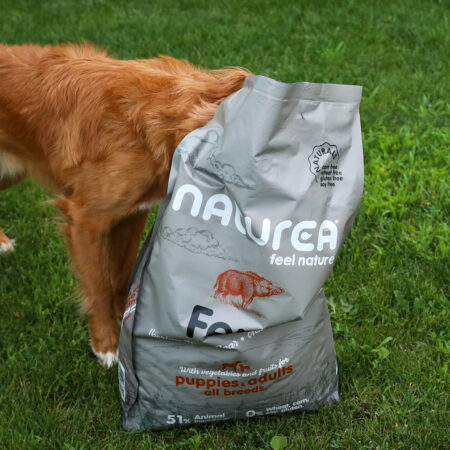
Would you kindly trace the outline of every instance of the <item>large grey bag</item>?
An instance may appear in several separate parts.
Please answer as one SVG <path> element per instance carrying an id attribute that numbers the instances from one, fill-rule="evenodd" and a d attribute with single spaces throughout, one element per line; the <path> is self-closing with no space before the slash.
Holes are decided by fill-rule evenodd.
<path id="1" fill-rule="evenodd" d="M 363 191 L 363 160 L 359 110 L 362 87 L 356 86 L 304 83 L 285 84 L 262 76 L 246 78 L 244 87 L 223 101 L 211 122 L 187 135 L 174 153 L 167 193 L 151 233 L 140 255 L 131 281 L 126 310 L 123 318 L 119 354 L 119 382 L 125 430 L 137 430 L 259 416 L 268 414 L 312 410 L 338 400 L 337 366 L 330 320 L 322 287 L 332 270 L 338 252 L 353 223 Z"/>

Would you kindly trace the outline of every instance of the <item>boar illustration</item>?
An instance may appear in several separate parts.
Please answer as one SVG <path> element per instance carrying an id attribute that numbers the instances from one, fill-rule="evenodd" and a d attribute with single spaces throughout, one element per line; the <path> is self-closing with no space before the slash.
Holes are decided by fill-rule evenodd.
<path id="1" fill-rule="evenodd" d="M 237 308 L 241 309 L 245 309 L 258 316 L 263 317 L 258 312 L 247 309 L 255 297 L 267 297 L 280 294 L 284 292 L 282 288 L 274 285 L 268 280 L 251 271 L 242 272 L 237 270 L 228 270 L 219 275 L 214 286 L 215 291 L 214 298 L 224 303 L 231 304 Z M 241 297 L 240 301 L 235 297 Z"/>

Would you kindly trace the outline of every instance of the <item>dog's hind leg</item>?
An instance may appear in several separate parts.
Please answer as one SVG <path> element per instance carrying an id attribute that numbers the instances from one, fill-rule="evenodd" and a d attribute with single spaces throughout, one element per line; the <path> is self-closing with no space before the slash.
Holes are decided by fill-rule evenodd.
<path id="1" fill-rule="evenodd" d="M 112 290 L 114 309 L 116 317 L 120 320 L 122 317 L 126 300 L 126 293 L 129 280 L 136 258 L 140 242 L 148 215 L 148 211 L 140 211 L 126 217 L 112 227 L 108 236 L 108 255 L 110 282 Z"/>
<path id="2" fill-rule="evenodd" d="M 74 266 L 80 278 L 84 294 L 84 302 L 83 306 L 84 312 L 88 315 L 91 334 L 91 348 L 103 366 L 110 367 L 117 359 L 117 351 L 119 339 L 119 330 L 112 300 L 106 239 L 111 223 L 110 219 L 88 212 L 71 199 L 61 198 L 56 202 L 60 208 L 67 223 L 65 231 Z"/>

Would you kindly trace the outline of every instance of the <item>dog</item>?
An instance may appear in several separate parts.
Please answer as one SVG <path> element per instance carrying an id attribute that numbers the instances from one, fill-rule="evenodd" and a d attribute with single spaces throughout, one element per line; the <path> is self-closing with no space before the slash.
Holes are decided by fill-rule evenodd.
<path id="1" fill-rule="evenodd" d="M 4 189 L 27 177 L 32 177 L 44 187 L 56 193 L 53 203 L 59 208 L 64 223 L 63 227 L 75 271 L 78 275 L 83 293 L 83 308 L 89 319 L 92 350 L 102 365 L 109 367 L 116 361 L 119 336 L 118 324 L 124 311 L 128 280 L 135 261 L 142 233 L 151 207 L 160 202 L 165 195 L 173 152 L 185 135 L 209 122 L 222 101 L 243 86 L 244 79 L 252 74 L 243 68 L 229 68 L 211 71 L 197 68 L 185 61 L 166 56 L 140 60 L 117 60 L 90 44 L 66 44 L 55 46 L 24 45 L 10 46 L 0 44 L 0 181 Z"/>

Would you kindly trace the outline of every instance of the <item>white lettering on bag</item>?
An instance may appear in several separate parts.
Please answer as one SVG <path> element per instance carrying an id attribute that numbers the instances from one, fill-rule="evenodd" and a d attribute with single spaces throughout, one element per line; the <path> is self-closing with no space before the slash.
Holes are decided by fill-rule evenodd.
<path id="1" fill-rule="evenodd" d="M 203 200 L 203 196 L 200 190 L 196 186 L 189 184 L 185 184 L 179 188 L 175 197 L 172 207 L 176 212 L 180 209 L 182 201 L 186 193 L 189 193 L 193 195 L 194 199 L 191 210 L 191 214 L 194 218 L 199 214 L 200 208 Z"/>
<path id="2" fill-rule="evenodd" d="M 297 224 L 292 231 L 291 236 L 291 243 L 293 247 L 297 250 L 302 251 L 308 251 L 306 252 L 314 251 L 314 245 L 311 243 L 301 242 L 307 240 L 311 238 L 312 234 L 305 231 L 306 229 L 311 230 L 315 229 L 318 223 L 314 221 L 302 221 Z"/>
<path id="3" fill-rule="evenodd" d="M 328 220 L 324 220 L 321 225 L 319 231 L 318 241 L 317 248 L 321 252 L 323 249 L 324 243 L 328 243 L 331 249 L 336 248 L 337 240 L 337 228 L 333 221 Z M 325 235 L 324 233 L 325 230 L 329 230 L 329 234 Z"/>
<path id="4" fill-rule="evenodd" d="M 317 240 L 317 245 L 312 241 L 313 231 L 317 229 L 318 223 L 313 220 L 300 221 L 293 228 L 290 235 L 290 241 L 294 249 L 304 252 L 323 251 L 326 244 L 330 250 L 335 250 L 337 245 L 338 231 L 337 227 L 333 221 L 326 219 L 320 224 Z M 202 219 L 208 221 L 213 216 L 220 218 L 220 223 L 224 226 L 229 226 L 233 213 L 233 201 L 225 194 L 214 194 L 207 200 L 203 210 Z M 268 218 L 263 218 L 260 236 L 258 238 L 252 228 L 252 218 L 244 216 L 245 228 L 242 222 L 242 214 L 239 208 L 235 203 L 235 212 L 234 225 L 239 232 L 250 237 L 257 245 L 264 246 L 269 243 L 271 237 L 272 221 Z M 186 195 L 193 199 L 190 213 L 194 218 L 199 215 L 203 202 L 203 195 L 199 188 L 191 184 L 184 184 L 178 188 L 175 194 L 172 207 L 175 211 L 179 211 Z M 292 220 L 283 220 L 275 226 L 272 239 L 272 250 L 279 250 L 283 232 L 293 226 Z"/>
<path id="5" fill-rule="evenodd" d="M 266 245 L 269 240 L 270 236 L 271 223 L 270 219 L 266 218 L 263 221 L 261 234 L 260 238 L 256 237 L 252 231 L 251 218 L 246 216 L 245 215 L 244 221 L 245 219 L 246 228 L 247 232 L 251 239 L 259 245 L 262 246 Z"/>
<path id="6" fill-rule="evenodd" d="M 205 206 L 203 214 L 203 220 L 209 220 L 213 214 L 221 218 L 221 224 L 226 227 L 229 223 L 232 215 L 233 207 L 232 203 L 230 199 L 227 195 L 223 194 L 215 194 L 209 198 Z M 224 209 L 217 208 L 215 204 L 220 203 L 224 205 Z"/>

